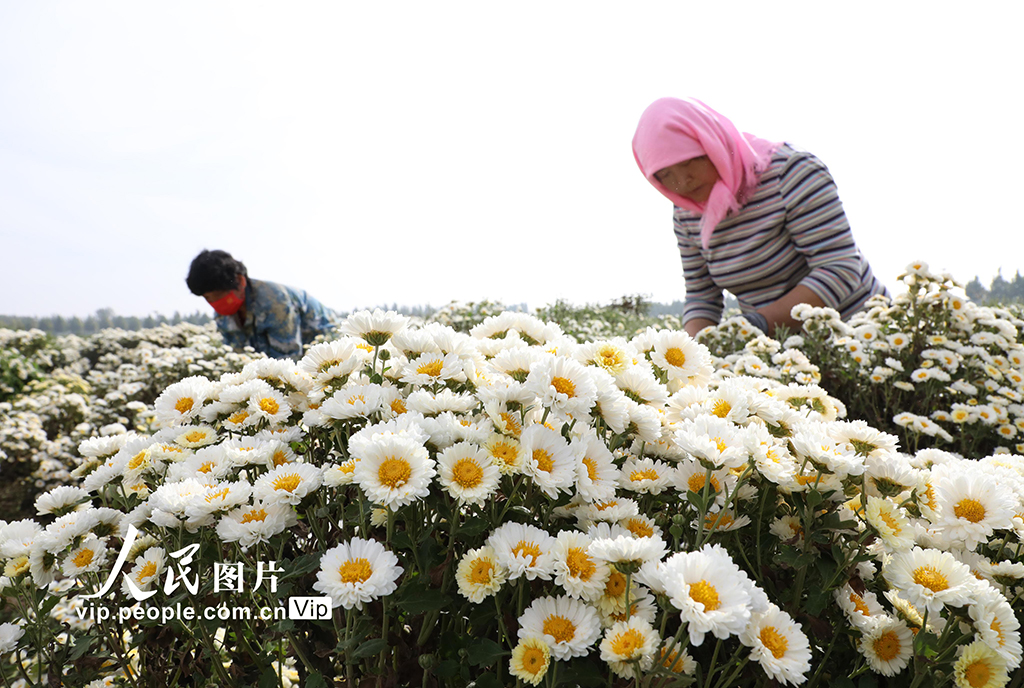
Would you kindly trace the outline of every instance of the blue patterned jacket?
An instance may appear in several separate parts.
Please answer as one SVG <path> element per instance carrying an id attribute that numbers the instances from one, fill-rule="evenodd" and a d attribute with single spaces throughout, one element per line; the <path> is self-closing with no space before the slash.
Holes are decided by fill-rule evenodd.
<path id="1" fill-rule="evenodd" d="M 237 348 L 249 346 L 274 358 L 300 358 L 303 354 L 303 343 L 308 343 L 318 335 L 331 332 L 339 320 L 335 313 L 302 290 L 267 281 L 247 279 L 245 306 L 246 313 L 244 325 L 239 325 L 237 316 L 216 316 L 215 321 L 225 344 Z"/>

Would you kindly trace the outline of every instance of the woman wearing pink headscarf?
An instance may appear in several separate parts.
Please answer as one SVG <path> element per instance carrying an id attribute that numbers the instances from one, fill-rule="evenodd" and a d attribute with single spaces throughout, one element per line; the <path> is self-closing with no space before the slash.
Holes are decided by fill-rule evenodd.
<path id="1" fill-rule="evenodd" d="M 692 335 L 705 327 L 719 323 L 723 307 L 723 288 L 737 297 L 745 318 L 768 334 L 781 324 L 795 332 L 801 325 L 789 313 L 798 303 L 833 307 L 846 319 L 873 295 L 886 293 L 855 244 L 831 175 L 818 158 L 783 143 L 773 143 L 739 131 L 729 120 L 696 99 L 661 98 L 650 105 L 642 115 L 633 139 L 633 153 L 642 173 L 654 187 L 673 202 L 675 232 L 683 264 L 686 292 L 683 318 L 685 329 Z"/>

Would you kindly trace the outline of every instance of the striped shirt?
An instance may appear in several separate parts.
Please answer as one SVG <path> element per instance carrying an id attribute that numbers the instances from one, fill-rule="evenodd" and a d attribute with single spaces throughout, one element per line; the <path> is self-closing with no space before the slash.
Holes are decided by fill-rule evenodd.
<path id="1" fill-rule="evenodd" d="M 800 284 L 807 287 L 846 319 L 858 310 L 871 295 L 888 293 L 856 246 L 834 182 L 825 165 L 811 154 L 784 144 L 776 150 L 755 191 L 741 209 L 722 220 L 711 235 L 708 249 L 701 248 L 699 215 L 678 207 L 674 207 L 674 229 L 682 260 L 686 291 L 683 321 L 704 317 L 718 323 L 723 309 L 723 288 L 735 295 L 743 312 L 751 312 L 773 302 Z"/>

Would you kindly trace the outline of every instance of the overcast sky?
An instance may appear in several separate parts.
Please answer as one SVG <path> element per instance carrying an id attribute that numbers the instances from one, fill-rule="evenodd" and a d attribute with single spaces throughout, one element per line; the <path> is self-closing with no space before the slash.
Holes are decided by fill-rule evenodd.
<path id="1" fill-rule="evenodd" d="M 1024 224 L 1015 208 L 1024 182 L 1021 101 L 1023 3 L 639 2 L 215 2 L 0 2 L 0 315 L 85 315 L 105 306 L 125 315 L 209 308 L 183 284 L 190 260 L 203 248 L 223 248 L 245 262 L 251 276 L 298 286 L 339 311 L 393 302 L 410 305 L 488 298 L 538 307 L 562 297 L 581 304 L 642 292 L 664 302 L 683 297 L 684 285 L 671 227 L 671 204 L 642 179 L 629 144 L 641 111 L 658 96 L 694 96 L 732 119 L 741 130 L 802 146 L 822 159 L 833 173 L 860 249 L 891 289 L 905 264 L 919 259 L 962 280 L 1014 274 L 1024 261 Z"/>

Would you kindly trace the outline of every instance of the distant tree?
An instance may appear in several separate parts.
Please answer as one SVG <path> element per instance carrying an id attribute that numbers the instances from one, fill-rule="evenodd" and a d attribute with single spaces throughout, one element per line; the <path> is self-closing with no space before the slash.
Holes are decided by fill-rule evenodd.
<path id="1" fill-rule="evenodd" d="M 976 275 L 973 280 L 965 285 L 965 291 L 968 297 L 973 301 L 980 303 L 987 301 L 989 294 L 987 289 L 982 284 Z"/>
<path id="2" fill-rule="evenodd" d="M 73 334 L 77 335 L 81 335 L 84 333 L 84 329 L 82 320 L 77 316 L 73 316 L 68 323 L 68 330 Z"/>
<path id="3" fill-rule="evenodd" d="M 53 333 L 58 335 L 68 333 L 68 324 L 64 317 L 56 314 L 53 318 Z"/>

